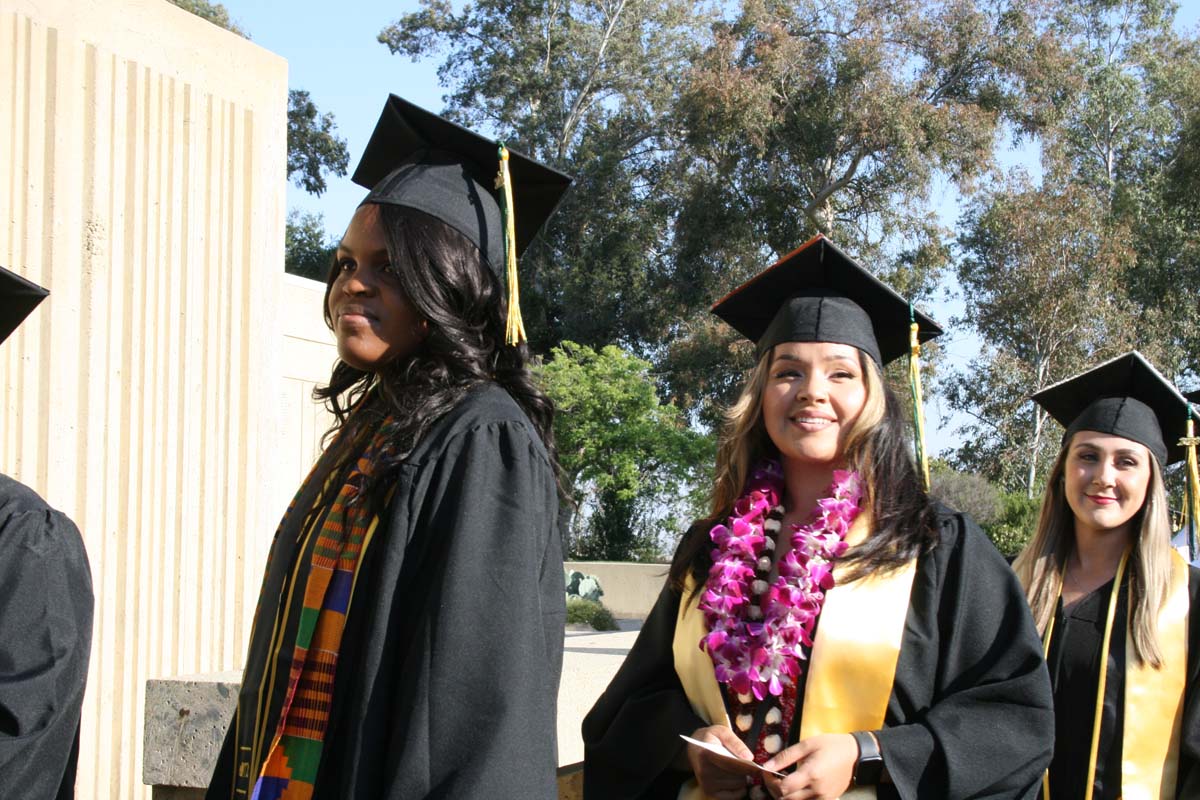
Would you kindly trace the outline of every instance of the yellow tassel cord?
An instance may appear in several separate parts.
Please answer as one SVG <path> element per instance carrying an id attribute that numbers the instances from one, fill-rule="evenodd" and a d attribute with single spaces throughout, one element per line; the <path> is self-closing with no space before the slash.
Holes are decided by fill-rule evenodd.
<path id="1" fill-rule="evenodd" d="M 1200 518 L 1198 518 L 1200 499 L 1200 468 L 1198 468 L 1197 447 L 1200 443 L 1200 439 L 1195 435 L 1194 412 L 1189 404 L 1189 417 L 1187 421 L 1187 435 L 1178 443 L 1186 448 L 1184 517 L 1182 529 L 1188 533 L 1189 561 L 1194 561 L 1197 556 L 1197 538 L 1200 534 Z"/>
<path id="2" fill-rule="evenodd" d="M 503 202 L 501 207 L 504 229 L 506 272 L 508 292 L 508 308 L 506 324 L 506 342 L 510 345 L 516 345 L 527 339 L 520 308 L 515 227 L 515 210 L 511 177 L 509 170 L 509 151 L 501 142 L 498 146 L 499 170 L 494 188 L 503 189 Z"/>
<path id="3" fill-rule="evenodd" d="M 1101 651 L 1101 669 L 1099 677 L 1088 765 L 1087 779 L 1084 800 L 1092 800 L 1094 791 L 1094 782 L 1097 765 L 1099 742 L 1107 676 L 1107 655 L 1110 650 L 1111 638 L 1120 588 L 1130 555 L 1132 549 L 1126 549 L 1118 565 L 1108 606 Z M 1052 615 L 1043 638 L 1044 656 L 1048 658 L 1052 634 L 1054 629 L 1054 618 Z M 1048 770 L 1043 777 L 1043 787 L 1042 800 L 1051 800 Z M 1062 588 L 1061 582 L 1055 606 L 1061 598 Z"/>
<path id="4" fill-rule="evenodd" d="M 915 321 L 913 309 L 910 303 L 910 347 L 909 372 L 911 394 L 913 406 L 914 428 L 914 446 L 917 464 L 921 474 L 925 490 L 928 491 L 930 487 L 930 476 L 926 445 L 919 357 L 920 355 L 919 326 Z"/>

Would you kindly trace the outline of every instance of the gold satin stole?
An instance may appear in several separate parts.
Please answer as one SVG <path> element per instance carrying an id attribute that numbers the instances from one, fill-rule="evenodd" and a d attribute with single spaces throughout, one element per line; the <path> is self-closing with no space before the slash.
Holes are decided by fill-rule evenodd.
<path id="1" fill-rule="evenodd" d="M 1189 608 L 1188 564 L 1172 549 L 1171 580 L 1168 598 L 1158 617 L 1158 638 L 1164 665 L 1158 670 L 1132 661 L 1133 644 L 1126 625 L 1126 654 L 1125 717 L 1122 744 L 1122 800 L 1172 800 L 1175 796 L 1186 682 Z"/>
<path id="2" fill-rule="evenodd" d="M 810 658 L 804 665 L 805 693 L 801 716 L 800 739 L 820 734 L 881 730 L 894 682 L 916 566 L 915 559 L 883 576 L 867 576 L 851 583 L 839 584 L 827 593 Z M 698 647 L 707 630 L 692 576 L 688 576 L 672 642 L 675 668 L 694 712 L 708 723 L 731 726 L 709 654 Z M 851 527 L 846 540 L 853 546 L 863 543 L 871 533 L 870 516 L 862 511 Z M 707 800 L 693 777 L 682 785 L 678 800 Z M 866 800 L 877 796 L 874 787 L 856 787 L 843 796 L 844 800 Z"/>

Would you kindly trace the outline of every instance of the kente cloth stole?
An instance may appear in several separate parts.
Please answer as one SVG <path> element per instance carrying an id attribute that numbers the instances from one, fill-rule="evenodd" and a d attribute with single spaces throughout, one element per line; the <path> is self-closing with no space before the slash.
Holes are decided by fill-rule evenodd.
<path id="1" fill-rule="evenodd" d="M 379 525 L 379 516 L 371 513 L 371 501 L 363 492 L 376 467 L 394 451 L 391 418 L 385 420 L 351 469 L 322 522 L 311 554 L 286 691 L 279 719 L 253 789 L 252 800 L 309 800 L 313 793 L 331 709 L 335 675 L 344 627 L 363 554 Z"/>
<path id="2" fill-rule="evenodd" d="M 810 657 L 800 678 L 807 683 L 801 715 L 800 739 L 820 734 L 881 730 L 892 691 L 916 567 L 916 558 L 899 568 L 880 576 L 869 575 L 850 583 L 838 583 L 826 595 Z M 684 588 L 673 641 L 674 666 L 694 712 L 708 723 L 731 726 L 710 656 L 697 645 L 708 632 L 703 615 L 698 609 L 699 593 L 693 595 L 696 583 L 690 575 Z M 872 530 L 868 511 L 863 510 L 852 525 L 846 539 L 853 547 L 864 542 Z M 701 800 L 706 797 L 693 778 L 682 784 L 678 800 Z M 847 800 L 864 800 L 877 796 L 874 787 L 856 787 L 842 796 Z"/>

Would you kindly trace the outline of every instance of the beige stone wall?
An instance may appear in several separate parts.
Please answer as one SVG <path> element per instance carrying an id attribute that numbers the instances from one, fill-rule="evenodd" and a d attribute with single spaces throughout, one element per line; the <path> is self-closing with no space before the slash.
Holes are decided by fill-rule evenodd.
<path id="1" fill-rule="evenodd" d="M 31 486 L 77 521 L 89 550 L 97 605 L 77 788 L 81 799 L 149 797 L 141 782 L 143 688 L 148 678 L 240 667 L 272 529 L 312 457 L 323 421 L 306 398 L 312 382 L 326 375 L 333 355 L 319 316 L 320 285 L 283 275 L 287 69 L 283 59 L 160 0 L 0 0 L 0 263 L 49 288 L 52 295 L 0 349 L 0 469 Z"/>
<path id="2" fill-rule="evenodd" d="M 597 578 L 603 591 L 601 601 L 617 618 L 645 619 L 661 592 L 669 569 L 669 564 L 652 564 L 621 562 L 569 562 L 564 564 L 565 570 L 576 570 Z"/>

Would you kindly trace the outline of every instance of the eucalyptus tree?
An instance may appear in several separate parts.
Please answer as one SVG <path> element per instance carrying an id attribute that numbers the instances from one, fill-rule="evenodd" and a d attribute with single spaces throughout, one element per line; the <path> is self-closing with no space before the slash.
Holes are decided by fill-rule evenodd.
<path id="1" fill-rule="evenodd" d="M 486 0 L 461 7 L 444 0 L 423 0 L 419 11 L 401 17 L 378 35 L 393 53 L 415 59 L 441 55 L 440 81 L 447 90 L 445 113 L 463 123 L 492 133 L 514 147 L 574 175 L 577 180 L 559 212 L 522 260 L 522 306 L 533 349 L 544 352 L 565 339 L 596 345 L 617 342 L 642 350 L 662 332 L 663 316 L 658 312 L 659 280 L 669 248 L 675 175 L 671 167 L 680 140 L 673 110 L 679 83 L 706 38 L 711 11 L 689 0 Z"/>
<path id="2" fill-rule="evenodd" d="M 1081 370 L 1085 366 L 1127 350 L 1132 322 L 1120 277 L 1136 258 L 1126 231 L 1112 225 L 1104 200 L 1077 184 L 1037 186 L 1020 176 L 1006 179 L 976 198 L 963 218 L 962 255 L 956 266 L 965 301 L 965 315 L 955 323 L 970 326 L 984 343 L 979 357 L 944 378 L 941 390 L 951 407 L 970 419 L 959 430 L 961 444 L 950 456 L 957 467 L 984 475 L 1008 490 L 1020 490 L 1032 497 L 1058 447 L 1057 426 L 1042 409 L 1028 400 L 1030 395 Z"/>
<path id="3" fill-rule="evenodd" d="M 1170 372 L 1200 372 L 1200 243 L 1200 223 L 1192 203 L 1194 184 L 1180 192 L 1189 152 L 1191 117 L 1200 106 L 1200 44 L 1195 35 L 1176 31 L 1177 5 L 1169 0 L 1063 0 L 1035 11 L 1038 46 L 1025 77 L 1022 129 L 1042 143 L 1045 172 L 1052 181 L 1077 183 L 1105 201 L 1113 227 L 1127 231 L 1137 256 L 1122 273 L 1122 283 L 1139 323 L 1130 332 L 1129 345 L 1159 352 L 1159 366 Z"/>

